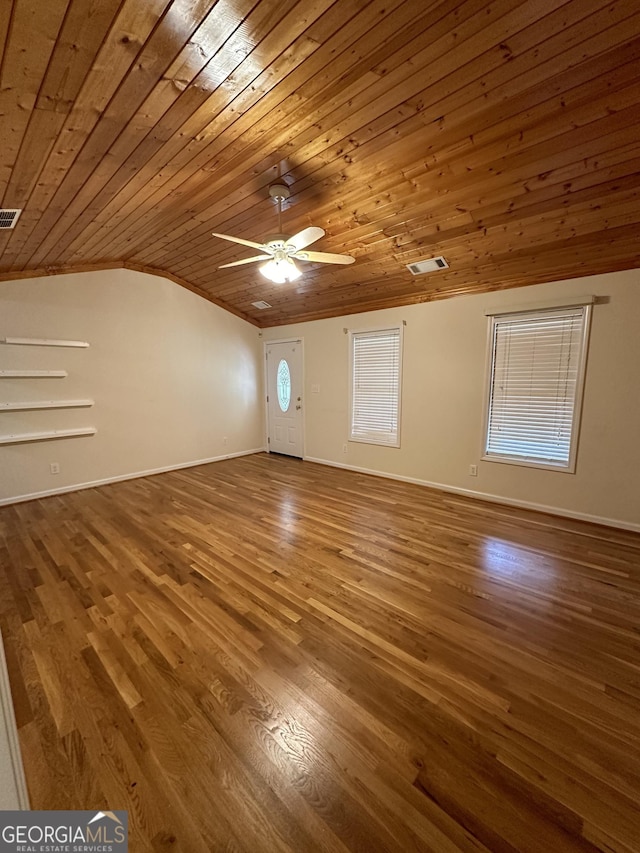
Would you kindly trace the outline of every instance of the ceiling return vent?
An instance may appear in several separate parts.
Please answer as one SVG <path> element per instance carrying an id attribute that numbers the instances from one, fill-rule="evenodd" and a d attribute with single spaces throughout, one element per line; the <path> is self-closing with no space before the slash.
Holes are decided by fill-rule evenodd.
<path id="1" fill-rule="evenodd" d="M 13 229 L 23 209 L 0 209 L 0 229 Z"/>
<path id="2" fill-rule="evenodd" d="M 449 266 L 443 256 L 437 257 L 407 264 L 406 266 L 413 275 L 419 275 L 439 270 L 448 268 Z"/>
<path id="3" fill-rule="evenodd" d="M 264 301 L 257 301 L 252 303 L 253 306 L 258 309 L 262 310 L 273 307 L 268 302 Z"/>

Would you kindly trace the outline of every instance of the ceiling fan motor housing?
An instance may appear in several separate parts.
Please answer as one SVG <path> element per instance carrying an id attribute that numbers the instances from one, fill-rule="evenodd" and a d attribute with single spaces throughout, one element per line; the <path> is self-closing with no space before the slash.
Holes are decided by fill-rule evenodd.
<path id="1" fill-rule="evenodd" d="M 290 191 L 287 185 L 277 183 L 269 186 L 269 194 L 271 198 L 280 203 L 286 200 L 290 197 Z"/>

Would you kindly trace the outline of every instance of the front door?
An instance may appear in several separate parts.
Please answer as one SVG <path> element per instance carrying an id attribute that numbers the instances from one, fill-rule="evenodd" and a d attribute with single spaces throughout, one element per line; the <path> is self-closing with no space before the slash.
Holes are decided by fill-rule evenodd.
<path id="1" fill-rule="evenodd" d="M 268 451 L 299 457 L 303 457 L 302 368 L 302 340 L 286 342 L 266 344 L 268 431 Z"/>

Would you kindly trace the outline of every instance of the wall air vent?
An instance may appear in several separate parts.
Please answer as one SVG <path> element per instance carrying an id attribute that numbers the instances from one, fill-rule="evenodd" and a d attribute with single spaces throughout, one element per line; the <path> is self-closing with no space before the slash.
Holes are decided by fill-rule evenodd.
<path id="1" fill-rule="evenodd" d="M 4 209 L 0 208 L 0 229 L 13 229 L 22 211 L 21 209 Z"/>
<path id="2" fill-rule="evenodd" d="M 437 257 L 407 264 L 406 266 L 413 275 L 419 275 L 439 270 L 448 268 L 449 266 L 443 256 Z"/>
<path id="3" fill-rule="evenodd" d="M 253 302 L 252 305 L 256 308 L 260 310 L 262 310 L 273 307 L 267 302 L 265 301 L 256 301 L 258 302 Z"/>

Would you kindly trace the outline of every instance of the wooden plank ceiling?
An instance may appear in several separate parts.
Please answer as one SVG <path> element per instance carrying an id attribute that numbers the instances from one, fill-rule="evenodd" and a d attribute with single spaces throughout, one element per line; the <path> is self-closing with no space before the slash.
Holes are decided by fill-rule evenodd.
<path id="1" fill-rule="evenodd" d="M 7 279 L 72 270 L 123 267 L 162 273 L 263 327 L 284 323 L 640 266 L 640 6 L 637 0 L 298 0 L 6 0 L 0 7 L 2 145 L 0 149 L 1 207 L 24 209 L 15 229 L 0 232 L 0 277 Z M 292 193 L 282 212 L 286 234 L 317 224 L 327 232 L 313 250 L 353 254 L 357 262 L 349 267 L 303 263 L 304 277 L 286 285 L 271 285 L 253 265 L 218 271 L 218 266 L 256 252 L 210 236 L 213 230 L 260 242 L 277 229 L 276 208 L 267 191 L 280 172 Z M 451 269 L 415 278 L 404 265 L 442 253 Z M 274 307 L 260 312 L 250 304 L 264 299 Z"/>

